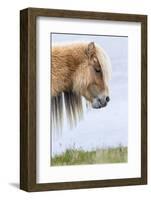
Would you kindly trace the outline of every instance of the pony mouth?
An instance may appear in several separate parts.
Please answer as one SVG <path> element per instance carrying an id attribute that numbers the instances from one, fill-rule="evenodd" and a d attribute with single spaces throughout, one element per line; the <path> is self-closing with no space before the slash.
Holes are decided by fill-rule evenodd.
<path id="1" fill-rule="evenodd" d="M 101 101 L 101 99 L 96 98 L 98 99 L 94 99 L 92 103 L 92 108 L 97 109 L 99 109 L 107 106 L 107 102 L 106 101 L 104 102 Z"/>

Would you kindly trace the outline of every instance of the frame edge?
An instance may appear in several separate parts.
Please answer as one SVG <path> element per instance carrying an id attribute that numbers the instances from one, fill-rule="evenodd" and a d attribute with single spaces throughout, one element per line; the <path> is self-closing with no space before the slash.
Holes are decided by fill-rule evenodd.
<path id="1" fill-rule="evenodd" d="M 28 9 L 23 9 L 25 10 L 20 11 L 20 189 L 25 190 L 27 191 L 28 189 L 28 155 L 27 151 L 26 151 L 28 147 L 27 146 L 28 136 L 27 131 L 28 133 Z"/>
<path id="2" fill-rule="evenodd" d="M 36 182 L 36 152 L 32 149 L 36 147 L 36 57 L 35 50 L 36 46 L 34 42 L 35 42 L 35 19 L 33 16 L 31 11 L 27 8 L 20 11 L 20 189 L 27 191 L 31 191 L 33 189 Z"/>

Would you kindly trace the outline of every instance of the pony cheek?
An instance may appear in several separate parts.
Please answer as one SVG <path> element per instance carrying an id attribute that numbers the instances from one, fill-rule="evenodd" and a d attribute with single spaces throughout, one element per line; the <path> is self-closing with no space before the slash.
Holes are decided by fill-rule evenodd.
<path id="1" fill-rule="evenodd" d="M 87 91 L 81 95 L 88 101 L 92 103 L 93 99 L 93 96 Z"/>
<path id="2" fill-rule="evenodd" d="M 94 84 L 90 86 L 89 89 L 89 93 L 93 101 L 93 98 L 97 97 L 100 93 L 100 88 L 95 84 Z"/>
<path id="3" fill-rule="evenodd" d="M 93 99 L 90 95 L 84 95 L 84 98 L 88 101 L 92 103 Z"/>

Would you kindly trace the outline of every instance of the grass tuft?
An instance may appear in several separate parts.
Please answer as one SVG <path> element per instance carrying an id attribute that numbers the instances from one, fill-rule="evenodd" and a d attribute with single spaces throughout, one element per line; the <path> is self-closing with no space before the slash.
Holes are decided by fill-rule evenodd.
<path id="1" fill-rule="evenodd" d="M 51 157 L 51 166 L 71 165 L 90 164 L 94 164 L 113 163 L 123 163 L 127 162 L 127 147 L 117 147 L 117 148 L 99 149 L 98 149 L 91 151 L 87 151 L 80 149 L 68 149 L 63 153 L 59 155 L 55 155 L 52 159 Z"/>

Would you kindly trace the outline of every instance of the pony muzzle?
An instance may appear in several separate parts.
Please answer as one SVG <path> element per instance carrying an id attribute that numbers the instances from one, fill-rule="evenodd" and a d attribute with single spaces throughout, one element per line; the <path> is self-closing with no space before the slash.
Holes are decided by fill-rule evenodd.
<path id="1" fill-rule="evenodd" d="M 96 109 L 105 107 L 106 105 L 107 107 L 107 104 L 110 100 L 109 96 L 105 96 L 101 98 L 97 97 L 93 99 L 92 103 L 92 107 Z"/>

